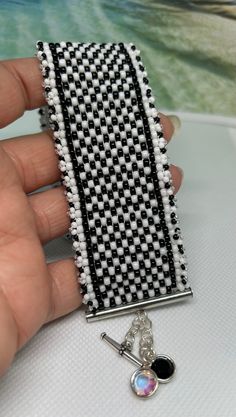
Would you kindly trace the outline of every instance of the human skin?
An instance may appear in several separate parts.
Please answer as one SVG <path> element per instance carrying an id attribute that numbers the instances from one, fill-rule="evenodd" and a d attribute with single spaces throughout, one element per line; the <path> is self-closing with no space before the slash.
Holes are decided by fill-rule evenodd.
<path id="1" fill-rule="evenodd" d="M 69 221 L 67 203 L 62 186 L 45 191 L 31 194 L 39 188 L 57 182 L 60 177 L 57 158 L 54 147 L 51 131 L 0 141 L 0 299 L 0 376 L 4 373 L 11 363 L 16 352 L 46 323 L 71 312 L 81 305 L 82 300 L 77 281 L 77 272 L 72 258 L 58 261 L 47 264 L 43 249 L 43 244 L 64 234 L 69 229 Z M 35 109 L 45 104 L 42 86 L 42 79 L 37 58 L 27 58 L 0 62 L 0 128 L 4 127 L 23 115 L 25 110 Z M 174 129 L 170 120 L 167 116 L 161 115 L 161 122 L 163 126 L 164 137 L 169 141 L 172 136 Z M 175 192 L 179 189 L 182 179 L 182 170 L 171 164 L 171 170 Z"/>

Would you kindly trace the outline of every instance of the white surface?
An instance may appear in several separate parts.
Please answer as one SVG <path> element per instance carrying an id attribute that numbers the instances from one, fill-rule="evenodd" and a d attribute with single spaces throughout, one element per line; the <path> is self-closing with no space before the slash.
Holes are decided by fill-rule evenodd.
<path id="1" fill-rule="evenodd" d="M 170 145 L 171 160 L 185 169 L 185 182 L 179 194 L 179 210 L 189 264 L 189 276 L 195 297 L 188 302 L 164 307 L 149 312 L 153 322 L 155 341 L 159 352 L 170 354 L 176 360 L 177 370 L 175 379 L 169 384 L 161 385 L 156 397 L 145 401 L 135 398 L 130 390 L 129 377 L 136 368 L 124 359 L 117 357 L 115 352 L 101 341 L 99 335 L 104 330 L 118 341 L 122 340 L 133 316 L 127 316 L 95 323 L 87 324 L 81 310 L 44 327 L 18 355 L 9 371 L 0 382 L 0 417 L 103 417 L 107 416 L 118 417 L 147 417 L 155 415 L 161 417 L 236 417 L 236 282 L 235 278 L 236 264 L 236 204 L 235 181 L 236 148 L 232 140 L 233 128 L 209 124 L 205 123 L 186 121 L 179 136 Z M 47 245 L 46 251 L 50 259 L 70 254 L 70 245 L 62 239 Z M 3 137 L 37 129 L 36 118 L 28 115 L 29 124 L 21 120 L 10 129 L 2 131 Z"/>

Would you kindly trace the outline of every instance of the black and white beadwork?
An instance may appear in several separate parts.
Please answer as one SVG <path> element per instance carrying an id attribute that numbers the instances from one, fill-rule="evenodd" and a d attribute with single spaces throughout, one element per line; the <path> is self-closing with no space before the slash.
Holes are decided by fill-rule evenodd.
<path id="1" fill-rule="evenodd" d="M 133 44 L 57 43 L 49 43 L 37 42 L 37 48 L 43 74 L 48 110 L 42 110 L 43 123 L 47 128 L 48 120 L 54 132 L 55 144 L 67 197 L 71 222 L 70 230 L 76 255 L 76 261 L 84 301 L 93 312 L 185 291 L 189 288 L 187 278 L 186 263 L 176 210 L 176 205 L 166 152 L 166 144 L 145 69 L 141 61 L 139 52 Z"/>

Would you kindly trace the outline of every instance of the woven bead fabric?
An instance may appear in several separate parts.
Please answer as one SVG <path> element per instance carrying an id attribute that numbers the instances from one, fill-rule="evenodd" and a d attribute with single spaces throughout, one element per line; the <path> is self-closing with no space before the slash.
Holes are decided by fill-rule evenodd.
<path id="1" fill-rule="evenodd" d="M 141 61 L 139 52 L 133 44 L 88 44 L 64 42 L 52 44 L 37 42 L 37 48 L 44 79 L 44 84 L 48 108 L 41 111 L 41 120 L 44 128 L 49 125 L 53 129 L 56 149 L 68 203 L 76 265 L 84 301 L 92 312 L 184 291 L 189 288 L 186 264 L 166 150 L 166 144 L 145 69 Z"/>

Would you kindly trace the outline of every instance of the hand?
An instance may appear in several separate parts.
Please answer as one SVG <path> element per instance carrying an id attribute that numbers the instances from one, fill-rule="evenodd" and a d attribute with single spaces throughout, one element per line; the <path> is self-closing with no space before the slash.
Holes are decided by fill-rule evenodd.
<path id="1" fill-rule="evenodd" d="M 69 229 L 69 219 L 67 213 L 67 205 L 62 186 L 35 194 L 28 194 L 44 186 L 51 184 L 59 180 L 60 176 L 51 131 L 11 139 L 0 142 L 0 273 L 0 375 L 5 371 L 13 359 L 15 354 L 38 330 L 45 323 L 68 313 L 79 307 L 82 301 L 76 278 L 76 269 L 72 258 L 47 264 L 43 249 L 43 244 L 64 234 Z M 23 115 L 24 111 L 37 108 L 45 104 L 42 87 L 42 80 L 38 62 L 36 58 L 27 58 L 0 62 L 0 128 L 4 127 Z M 175 191 L 179 189 L 182 179 L 181 169 L 172 165 L 171 169 Z M 161 116 L 165 138 L 170 139 L 173 132 L 173 127 L 170 121 L 165 115 Z"/>

